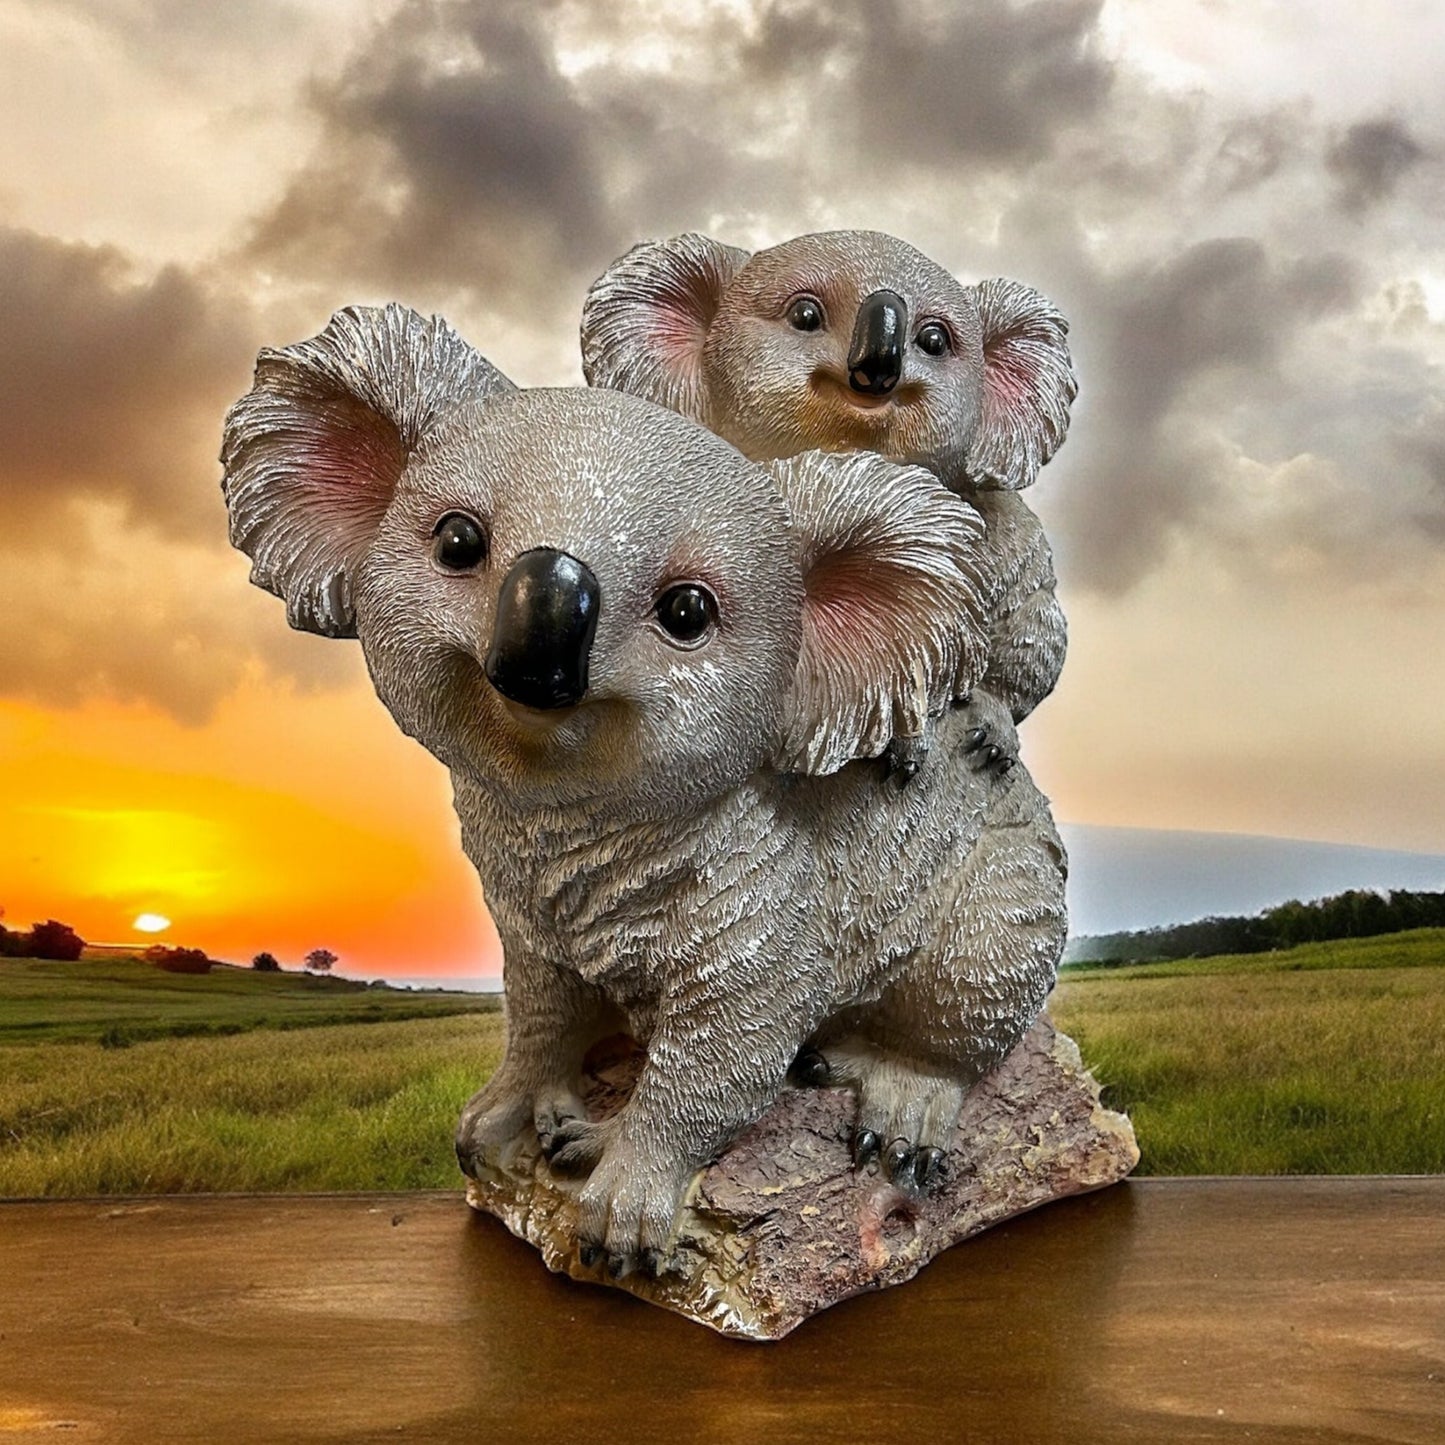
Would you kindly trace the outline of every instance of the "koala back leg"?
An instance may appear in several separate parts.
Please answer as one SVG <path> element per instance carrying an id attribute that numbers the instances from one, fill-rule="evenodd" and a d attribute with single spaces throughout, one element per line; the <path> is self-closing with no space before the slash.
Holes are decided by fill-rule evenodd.
<path id="1" fill-rule="evenodd" d="M 919 898 L 920 922 L 926 924 L 927 939 L 896 965 L 876 1000 L 841 1011 L 813 1036 L 806 1050 L 822 1057 L 828 1082 L 853 1086 L 859 1098 L 853 1157 L 861 1168 L 877 1155 L 895 1182 L 925 1186 L 937 1175 L 954 1136 L 965 1093 L 1008 1054 L 1037 1016 L 1053 983 L 1066 936 L 1064 851 L 1041 797 L 1024 776 L 1017 785 L 1000 791 L 981 835 L 958 872 Z"/>

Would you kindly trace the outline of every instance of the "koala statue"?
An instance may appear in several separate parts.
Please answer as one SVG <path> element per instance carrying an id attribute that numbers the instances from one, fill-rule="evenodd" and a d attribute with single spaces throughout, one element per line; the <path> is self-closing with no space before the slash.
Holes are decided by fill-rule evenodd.
<path id="1" fill-rule="evenodd" d="M 976 715 L 1001 743 L 1053 688 L 1062 665 L 1067 637 L 1049 547 L 1036 517 L 1018 495 L 1063 441 L 1076 391 L 1063 318 L 1043 296 L 1019 283 L 998 278 L 967 287 L 918 250 L 882 232 L 842 231 L 803 236 L 752 255 L 696 233 L 639 244 L 611 266 L 590 288 L 580 331 L 587 383 L 639 395 L 700 421 L 758 462 L 814 450 L 867 450 L 927 468 L 974 505 L 986 520 L 983 569 L 989 625 L 989 666 L 979 685 L 1006 709 Z M 917 756 L 902 738 L 906 779 Z"/>
<path id="2" fill-rule="evenodd" d="M 253 388 L 228 414 L 222 456 L 232 542 L 252 558 L 252 581 L 283 598 L 293 627 L 359 640 L 377 694 L 400 726 L 449 768 L 462 835 L 504 944 L 506 1057 L 459 1122 L 457 1154 L 470 1174 L 540 1146 L 554 1174 L 577 1176 L 582 1262 L 622 1273 L 666 1268 L 675 1212 L 693 1174 L 776 1098 L 799 1051 L 812 1050 L 858 1092 L 855 1158 L 918 1190 L 936 1177 L 966 1090 L 1012 1049 L 1045 1001 L 1065 939 L 1064 853 L 1043 798 L 1021 766 L 1004 776 L 970 766 L 962 745 L 932 751 L 927 786 L 882 790 L 859 763 L 934 712 L 943 734 L 962 725 L 946 701 L 977 678 L 986 660 L 980 517 L 928 472 L 868 455 L 805 454 L 759 466 L 709 430 L 646 400 L 599 388 L 517 389 L 443 323 L 395 306 L 340 311 L 316 338 L 259 356 Z M 645 1046 L 646 1061 L 630 1101 L 608 1121 L 590 1121 L 577 1093 L 585 1050 L 622 1026 Z"/>

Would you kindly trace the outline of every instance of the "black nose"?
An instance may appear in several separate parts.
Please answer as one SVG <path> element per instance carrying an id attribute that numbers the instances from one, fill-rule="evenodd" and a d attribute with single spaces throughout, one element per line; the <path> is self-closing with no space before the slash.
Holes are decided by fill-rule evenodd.
<path id="1" fill-rule="evenodd" d="M 850 385 L 856 392 L 873 395 L 887 395 L 898 383 L 901 375 L 907 304 L 894 292 L 882 288 L 864 299 L 858 311 L 847 365 Z"/>
<path id="2" fill-rule="evenodd" d="M 532 708 L 549 709 L 573 705 L 585 695 L 588 685 L 588 664 L 600 603 L 600 585 L 591 570 L 576 558 L 554 549 L 539 548 L 518 556 L 503 582 L 499 596 L 492 642 L 484 664 L 487 677 L 502 695 Z"/>

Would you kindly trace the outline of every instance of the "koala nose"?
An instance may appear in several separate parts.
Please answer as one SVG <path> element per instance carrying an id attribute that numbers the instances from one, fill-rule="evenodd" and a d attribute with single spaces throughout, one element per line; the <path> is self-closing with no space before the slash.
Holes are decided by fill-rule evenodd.
<path id="1" fill-rule="evenodd" d="M 906 303 L 894 292 L 882 288 L 865 298 L 858 311 L 847 363 L 850 386 L 857 392 L 878 396 L 887 395 L 898 384 L 901 374 L 907 312 Z"/>
<path id="2" fill-rule="evenodd" d="M 492 641 L 483 667 L 491 684 L 506 697 L 531 708 L 548 709 L 568 706 L 580 701 L 587 691 L 589 653 L 596 631 L 601 588 L 593 572 L 576 558 L 551 548 L 538 548 L 519 555 L 503 581 L 499 595 Z"/>

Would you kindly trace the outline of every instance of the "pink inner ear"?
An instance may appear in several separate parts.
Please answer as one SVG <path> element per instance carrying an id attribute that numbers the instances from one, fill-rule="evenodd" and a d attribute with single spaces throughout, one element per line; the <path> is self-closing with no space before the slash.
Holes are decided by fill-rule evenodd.
<path id="1" fill-rule="evenodd" d="M 1010 338 L 1000 338 L 985 347 L 986 385 L 988 393 L 997 405 L 1012 408 L 1030 398 L 1036 391 L 1039 381 L 1037 368 L 1029 366 L 1025 360 L 1009 342 Z"/>
<path id="2" fill-rule="evenodd" d="M 672 306 L 662 306 L 654 313 L 649 326 L 649 335 L 657 350 L 670 366 L 691 370 L 698 363 L 706 333 L 695 316 Z"/>
<path id="3" fill-rule="evenodd" d="M 305 472 L 320 494 L 318 502 L 329 509 L 333 507 L 346 518 L 371 523 L 388 504 L 395 484 L 405 466 L 406 453 L 397 429 L 363 404 L 350 398 L 333 398 L 321 409 L 301 447 Z"/>
<path id="4" fill-rule="evenodd" d="M 879 651 L 896 632 L 897 578 L 891 575 L 892 569 L 878 566 L 874 560 L 847 549 L 819 558 L 807 575 L 808 613 L 812 644 L 822 655 L 838 658 Z"/>

